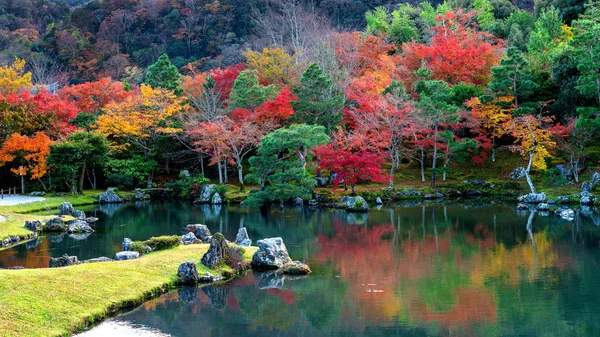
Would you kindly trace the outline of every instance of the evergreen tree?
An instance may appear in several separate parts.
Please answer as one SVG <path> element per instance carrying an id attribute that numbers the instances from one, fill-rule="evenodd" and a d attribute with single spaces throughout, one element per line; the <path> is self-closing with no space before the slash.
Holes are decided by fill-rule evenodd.
<path id="1" fill-rule="evenodd" d="M 573 42 L 579 60 L 577 68 L 581 73 L 578 82 L 578 90 L 588 97 L 593 97 L 600 105 L 600 3 L 595 2 L 589 4 L 584 14 L 581 15 L 579 19 L 573 22 L 573 26 L 575 35 Z"/>
<path id="2" fill-rule="evenodd" d="M 489 87 L 490 91 L 496 95 L 501 96 L 506 95 L 510 95 L 514 96 L 516 106 L 519 107 L 519 98 L 525 98 L 531 95 L 538 86 L 532 79 L 529 64 L 519 49 L 515 47 L 508 47 L 506 55 L 501 61 L 500 65 L 492 68 L 493 79 Z"/>
<path id="3" fill-rule="evenodd" d="M 256 70 L 246 70 L 241 72 L 234 82 L 229 99 L 228 106 L 232 110 L 237 108 L 246 109 L 253 109 L 259 106 L 263 103 L 271 100 L 275 98 L 277 94 L 277 90 L 274 85 L 262 86 L 259 82 Z"/>
<path id="4" fill-rule="evenodd" d="M 302 76 L 300 86 L 294 88 L 294 92 L 299 99 L 291 103 L 295 112 L 293 118 L 297 123 L 315 124 L 325 126 L 329 133 L 342 119 L 342 110 L 344 106 L 344 97 L 337 87 L 333 84 L 331 80 L 316 63 L 312 63 Z"/>
<path id="5" fill-rule="evenodd" d="M 177 94 L 181 94 L 182 90 L 180 87 L 180 82 L 181 76 L 178 71 L 176 66 L 171 63 L 169 58 L 166 54 L 162 54 L 155 63 L 149 66 L 147 70 L 145 83 L 154 88 L 164 88 L 173 91 Z"/>

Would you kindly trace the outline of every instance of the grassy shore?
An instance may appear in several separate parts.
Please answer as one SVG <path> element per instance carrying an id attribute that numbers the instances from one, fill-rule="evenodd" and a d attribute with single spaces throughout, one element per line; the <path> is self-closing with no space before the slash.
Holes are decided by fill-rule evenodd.
<path id="1" fill-rule="evenodd" d="M 193 261 L 197 263 L 199 272 L 203 273 L 209 270 L 198 262 L 208 248 L 207 244 L 176 247 L 172 249 L 153 253 L 136 260 L 103 263 L 85 264 L 56 269 L 0 270 L 0 336 L 67 336 L 93 323 L 106 317 L 120 309 L 141 304 L 145 300 L 155 296 L 175 285 L 178 266 L 185 261 Z M 250 260 L 256 248 L 251 247 L 246 249 L 244 258 Z"/>

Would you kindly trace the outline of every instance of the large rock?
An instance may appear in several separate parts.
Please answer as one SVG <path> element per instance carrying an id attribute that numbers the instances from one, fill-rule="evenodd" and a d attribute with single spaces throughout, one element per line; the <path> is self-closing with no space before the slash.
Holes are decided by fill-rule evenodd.
<path id="1" fill-rule="evenodd" d="M 202 241 L 198 239 L 193 232 L 189 232 L 181 236 L 181 242 L 183 245 L 196 244 L 201 242 Z"/>
<path id="2" fill-rule="evenodd" d="M 133 242 L 132 240 L 128 238 L 124 238 L 122 245 L 123 252 L 124 251 L 132 251 L 133 247 Z"/>
<path id="3" fill-rule="evenodd" d="M 381 198 L 379 197 L 377 197 L 375 202 L 377 206 L 378 205 L 383 205 L 383 202 Z"/>
<path id="4" fill-rule="evenodd" d="M 211 204 L 215 205 L 219 205 L 223 204 L 223 200 L 221 196 L 217 191 L 213 196 L 211 202 Z"/>
<path id="5" fill-rule="evenodd" d="M 55 258 L 50 258 L 49 267 L 52 268 L 64 267 L 78 264 L 78 258 L 75 256 L 69 256 L 66 254 L 61 257 Z"/>
<path id="6" fill-rule="evenodd" d="M 59 216 L 67 215 L 71 216 L 75 210 L 70 202 L 63 202 L 59 207 Z"/>
<path id="7" fill-rule="evenodd" d="M 196 266 L 193 261 L 189 261 L 181 264 L 178 269 L 177 275 L 181 284 L 195 284 L 199 282 L 199 277 L 198 272 Z"/>
<path id="8" fill-rule="evenodd" d="M 519 202 L 530 204 L 537 204 L 544 203 L 547 201 L 547 197 L 545 193 L 543 192 L 541 193 L 531 193 L 524 195 L 520 196 L 518 199 Z"/>
<path id="9" fill-rule="evenodd" d="M 547 203 L 540 203 L 536 206 L 537 210 L 542 211 L 549 211 L 550 209 L 550 205 Z"/>
<path id="10" fill-rule="evenodd" d="M 595 196 L 592 194 L 588 192 L 582 192 L 580 195 L 580 204 L 589 206 L 593 205 L 595 200 Z"/>
<path id="11" fill-rule="evenodd" d="M 26 228 L 33 232 L 38 232 L 42 230 L 43 229 L 43 225 L 41 221 L 37 220 L 33 220 L 29 221 L 26 221 L 25 224 L 25 228 Z"/>
<path id="12" fill-rule="evenodd" d="M 101 204 L 109 204 L 122 203 L 123 201 L 115 192 L 115 188 L 109 188 L 99 196 L 99 200 Z"/>
<path id="13" fill-rule="evenodd" d="M 186 226 L 186 231 L 194 233 L 196 237 L 206 243 L 210 242 L 211 241 L 206 239 L 212 237 L 212 235 L 210 231 L 207 227 L 206 225 L 200 224 L 190 224 Z"/>
<path id="14" fill-rule="evenodd" d="M 249 246 L 252 244 L 252 240 L 250 239 L 248 235 L 247 230 L 244 226 L 238 230 L 238 232 L 236 236 L 235 243 L 241 246 Z"/>
<path id="15" fill-rule="evenodd" d="M 202 264 L 210 268 L 229 262 L 230 256 L 230 252 L 225 237 L 221 233 L 217 233 L 213 235 L 209 249 L 204 255 L 201 260 Z"/>
<path id="16" fill-rule="evenodd" d="M 354 212 L 368 212 L 369 210 L 369 206 L 365 199 L 363 197 L 359 196 L 353 197 L 349 196 L 345 196 L 340 199 L 339 203 L 342 204 L 343 208 L 347 211 Z"/>
<path id="17" fill-rule="evenodd" d="M 295 199 L 295 205 L 298 206 L 303 206 L 304 202 L 302 198 L 298 197 L 296 198 Z"/>
<path id="18" fill-rule="evenodd" d="M 87 260 L 84 261 L 84 263 L 97 263 L 110 262 L 114 261 L 113 259 L 106 257 L 97 257 L 99 258 L 94 258 Z"/>
<path id="19" fill-rule="evenodd" d="M 294 261 L 284 265 L 281 270 L 283 274 L 296 275 L 306 275 L 311 273 L 312 272 L 308 265 L 299 261 Z"/>
<path id="20" fill-rule="evenodd" d="M 203 188 L 200 195 L 200 200 L 198 200 L 202 203 L 211 203 L 213 195 L 216 193 L 216 186 L 212 184 L 206 184 Z"/>
<path id="21" fill-rule="evenodd" d="M 94 232 L 94 231 L 90 225 L 86 222 L 82 220 L 74 220 L 68 222 L 68 227 L 67 232 L 70 233 L 90 233 Z"/>
<path id="22" fill-rule="evenodd" d="M 47 232 L 64 232 L 68 229 L 64 221 L 61 217 L 56 217 L 47 221 L 44 226 L 43 230 Z"/>
<path id="23" fill-rule="evenodd" d="M 74 210 L 71 215 L 76 218 L 83 220 L 86 219 L 86 215 L 84 211 L 78 210 Z"/>
<path id="24" fill-rule="evenodd" d="M 281 237 L 277 237 L 273 238 L 268 238 L 256 241 L 259 248 L 254 254 L 252 258 L 252 268 L 267 270 L 270 269 L 277 269 L 288 263 L 292 262 L 291 258 L 290 258 L 286 247 Z"/>
<path id="25" fill-rule="evenodd" d="M 574 221 L 575 219 L 575 212 L 571 209 L 560 209 L 556 211 L 556 214 L 559 216 L 563 219 L 569 221 Z"/>
<path id="26" fill-rule="evenodd" d="M 114 260 L 120 261 L 121 260 L 131 260 L 139 258 L 140 255 L 139 252 L 135 251 L 123 251 L 115 254 L 115 256 Z"/>
<path id="27" fill-rule="evenodd" d="M 208 271 L 206 271 L 205 274 L 203 274 L 199 275 L 199 282 L 208 283 L 212 282 L 216 282 L 221 280 L 224 278 L 220 275 L 215 275 L 211 273 Z"/>

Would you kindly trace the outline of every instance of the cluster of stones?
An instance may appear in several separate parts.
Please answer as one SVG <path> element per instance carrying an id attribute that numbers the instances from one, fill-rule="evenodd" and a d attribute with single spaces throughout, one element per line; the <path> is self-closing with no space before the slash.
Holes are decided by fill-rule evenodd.
<path id="1" fill-rule="evenodd" d="M 123 201 L 124 200 L 115 193 L 116 189 L 117 188 L 111 187 L 109 187 L 109 188 L 99 196 L 99 202 L 102 204 L 111 204 L 122 203 Z M 136 190 L 136 194 L 137 196 L 137 192 Z"/>
<path id="2" fill-rule="evenodd" d="M 220 205 L 224 203 L 223 199 L 219 192 L 217 190 L 216 185 L 212 184 L 206 184 L 203 188 L 200 194 L 200 198 L 197 201 L 197 203 L 204 204 Z"/>
<path id="3" fill-rule="evenodd" d="M 84 212 L 73 208 L 72 204 L 68 202 L 64 202 L 59 207 L 59 212 L 58 216 L 44 222 L 37 220 L 26 221 L 25 227 L 35 233 L 44 232 L 65 232 L 70 234 L 83 233 L 90 233 L 94 232 L 93 228 L 89 224 L 95 222 L 99 219 L 92 217 L 86 217 Z M 65 221 L 65 217 L 69 216 L 76 218 L 74 219 Z"/>

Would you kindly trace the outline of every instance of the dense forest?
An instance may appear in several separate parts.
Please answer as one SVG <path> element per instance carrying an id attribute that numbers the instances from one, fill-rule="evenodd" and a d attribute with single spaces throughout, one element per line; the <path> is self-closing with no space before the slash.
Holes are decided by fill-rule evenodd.
<path id="1" fill-rule="evenodd" d="M 310 199 L 316 176 L 330 176 L 332 184 L 354 190 L 356 184 L 375 182 L 394 187 L 394 177 L 408 167 L 418 172 L 415 183 L 434 185 L 451 178 L 452 168 L 467 162 L 493 172 L 498 164 L 498 151 L 520 155 L 515 176 L 525 178 L 532 193 L 541 177 L 553 184 L 578 183 L 597 168 L 600 157 L 598 142 L 600 87 L 600 3 L 558 0 L 543 2 L 492 0 L 400 3 L 386 1 L 184 0 L 118 0 L 94 1 L 0 0 L 0 161 L 3 183 L 21 175 L 29 177 L 31 189 L 80 191 L 101 184 L 124 188 L 177 186 L 188 196 L 209 178 L 220 183 L 260 186 L 247 203 L 281 202 L 298 197 Z M 187 169 L 193 174 L 179 176 L 180 169 Z"/>

